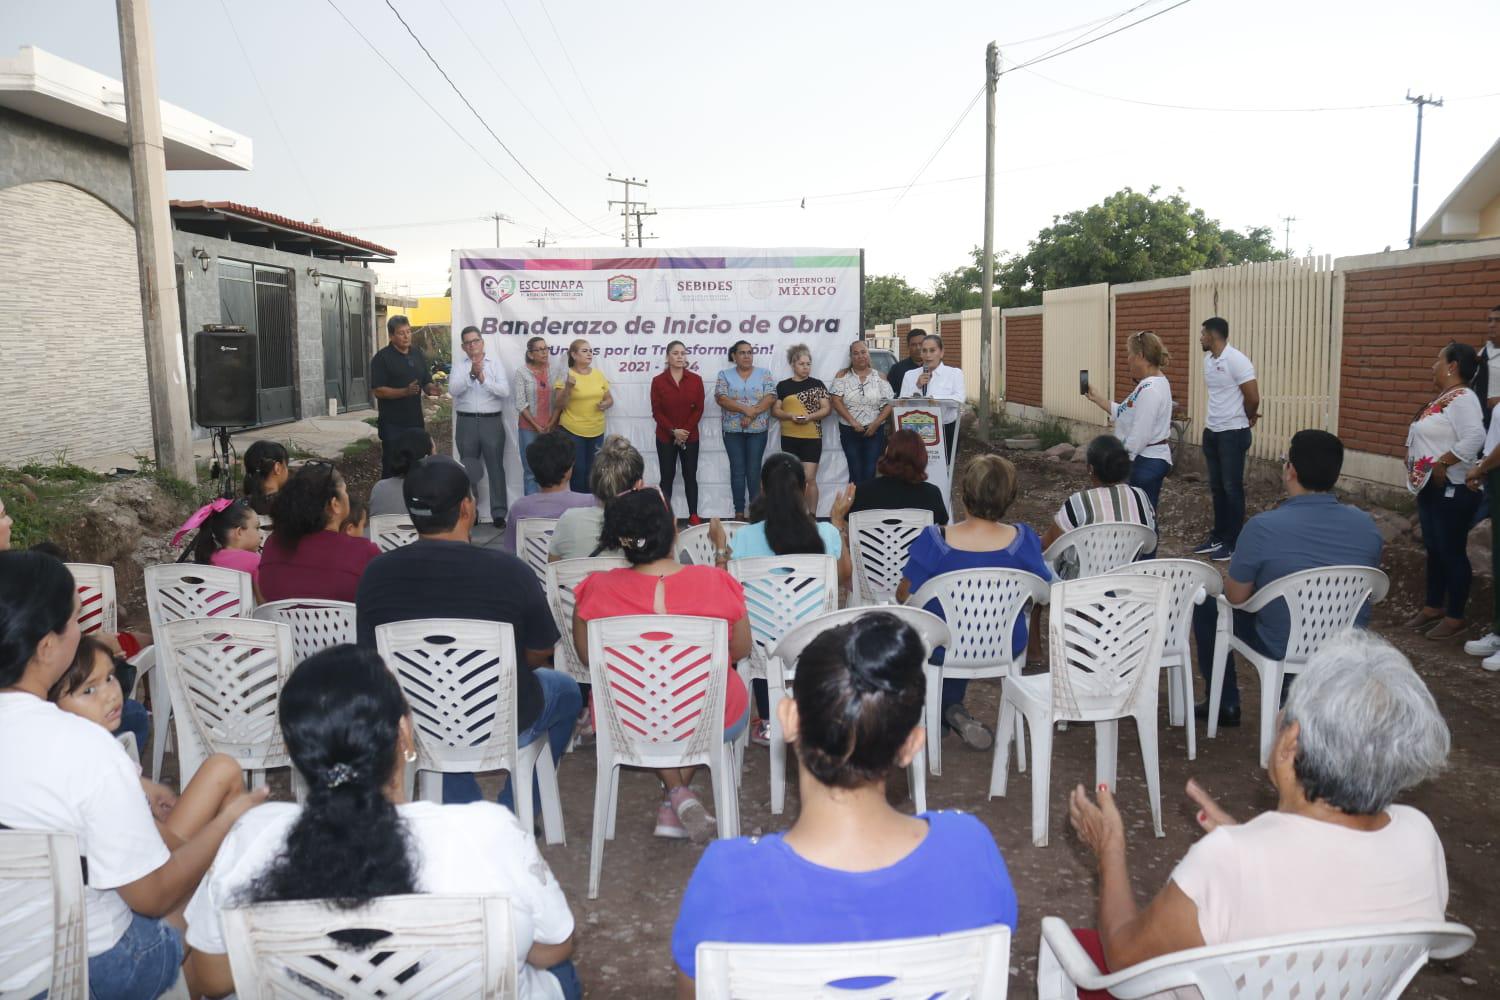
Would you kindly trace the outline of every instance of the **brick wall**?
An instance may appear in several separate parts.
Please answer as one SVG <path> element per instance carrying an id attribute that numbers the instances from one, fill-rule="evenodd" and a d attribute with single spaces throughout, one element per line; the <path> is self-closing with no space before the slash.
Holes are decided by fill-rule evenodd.
<path id="1" fill-rule="evenodd" d="M 1189 401 L 1188 354 L 1192 338 L 1190 326 L 1190 288 L 1185 287 L 1118 295 L 1115 299 L 1115 323 L 1114 330 L 1116 349 L 1114 399 L 1123 399 L 1133 389 L 1134 381 L 1130 375 L 1127 358 L 1128 339 L 1131 334 L 1143 330 L 1153 330 L 1162 340 L 1170 355 L 1170 360 L 1164 372 L 1171 387 L 1174 403 L 1186 409 Z"/>
<path id="2" fill-rule="evenodd" d="M 1429 371 L 1439 349 L 1451 340 L 1482 346 L 1487 312 L 1500 302 L 1500 261 L 1500 257 L 1347 272 L 1344 303 L 1339 434 L 1346 448 L 1402 458 L 1408 425 L 1415 411 L 1435 395 Z"/>
<path id="3" fill-rule="evenodd" d="M 940 320 L 937 332 L 942 337 L 944 346 L 944 356 L 943 363 L 951 367 L 963 368 L 962 320 L 957 317 Z"/>
<path id="4" fill-rule="evenodd" d="M 1043 370 L 1042 315 L 1009 317 L 1004 320 L 1006 369 L 1005 378 L 1007 401 L 1038 407 L 1042 405 L 1042 376 Z"/>

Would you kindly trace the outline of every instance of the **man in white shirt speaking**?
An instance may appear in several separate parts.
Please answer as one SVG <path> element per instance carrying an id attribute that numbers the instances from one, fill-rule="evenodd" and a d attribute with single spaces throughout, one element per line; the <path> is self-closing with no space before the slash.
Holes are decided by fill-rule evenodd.
<path id="1" fill-rule="evenodd" d="M 510 394 L 509 381 L 494 360 L 486 357 L 483 339 L 477 327 L 468 326 L 461 333 L 461 346 L 469 362 L 467 368 L 456 367 L 450 378 L 449 392 L 453 402 L 456 448 L 476 496 L 481 478 L 489 480 L 489 504 L 496 529 L 505 527 L 507 513 L 507 490 L 503 467 L 505 436 L 503 420 L 503 404 Z"/>
<path id="2" fill-rule="evenodd" d="M 1243 526 L 1245 514 L 1244 470 L 1246 456 L 1251 445 L 1251 430 L 1259 416 L 1260 395 L 1254 366 L 1243 353 L 1228 344 L 1229 324 L 1221 317 L 1211 317 L 1202 323 L 1199 342 L 1204 354 L 1204 373 L 1207 395 L 1205 426 L 1202 438 L 1202 449 L 1207 468 L 1213 503 L 1213 524 L 1209 535 L 1193 550 L 1218 562 L 1230 561 Z"/>
<path id="3" fill-rule="evenodd" d="M 921 344 L 921 366 L 905 373 L 899 395 L 903 397 L 923 397 L 951 402 L 955 405 L 953 421 L 944 423 L 945 453 L 951 469 L 956 440 L 958 423 L 957 417 L 965 398 L 963 370 L 943 364 L 944 344 L 939 335 L 928 335 Z"/>

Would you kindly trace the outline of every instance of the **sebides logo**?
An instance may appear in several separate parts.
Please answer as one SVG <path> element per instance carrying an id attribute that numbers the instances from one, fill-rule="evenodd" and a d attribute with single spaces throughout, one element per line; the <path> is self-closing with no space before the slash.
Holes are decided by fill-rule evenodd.
<path id="1" fill-rule="evenodd" d="M 676 287 L 679 292 L 732 292 L 734 287 L 732 280 L 705 281 L 701 280 L 680 280 L 676 283 Z"/>
<path id="2" fill-rule="evenodd" d="M 612 302 L 634 302 L 637 297 L 637 280 L 634 276 L 620 274 L 610 277 L 607 281 L 607 299 Z"/>
<path id="3" fill-rule="evenodd" d="M 486 297 L 497 303 L 502 303 L 516 293 L 517 284 L 515 278 L 509 274 L 498 277 L 488 275 L 481 280 L 481 290 Z"/>

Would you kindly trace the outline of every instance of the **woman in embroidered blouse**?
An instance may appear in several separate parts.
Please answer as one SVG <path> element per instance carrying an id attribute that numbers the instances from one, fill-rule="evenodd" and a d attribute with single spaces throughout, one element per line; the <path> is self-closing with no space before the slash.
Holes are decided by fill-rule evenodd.
<path id="1" fill-rule="evenodd" d="M 876 463 L 885 447 L 885 425 L 891 413 L 891 401 L 895 395 L 888 381 L 872 367 L 867 343 L 856 339 L 849 348 L 850 368 L 835 378 L 830 390 L 832 406 L 839 418 L 840 441 L 849 469 L 849 483 L 860 484 L 876 476 Z"/>
<path id="2" fill-rule="evenodd" d="M 728 353 L 733 366 L 720 371 L 717 377 L 714 395 L 722 415 L 722 437 L 730 468 L 730 486 L 735 520 L 744 520 L 748 505 L 758 496 L 760 471 L 768 434 L 769 412 L 775 400 L 775 380 L 769 370 L 754 366 L 754 346 L 742 339 L 731 346 Z"/>
<path id="3" fill-rule="evenodd" d="M 1441 349 L 1431 369 L 1438 396 L 1418 412 L 1407 433 L 1407 488 L 1416 496 L 1423 543 L 1427 553 L 1425 605 L 1404 623 L 1434 639 L 1447 639 L 1465 629 L 1464 615 L 1473 573 L 1467 553 L 1467 537 L 1480 496 L 1465 487 L 1465 476 L 1474 463 L 1485 438 L 1482 408 L 1477 395 L 1468 387 L 1478 366 L 1478 356 L 1471 346 L 1453 342 Z"/>
<path id="4" fill-rule="evenodd" d="M 1137 380 L 1135 389 L 1121 402 L 1108 401 L 1091 386 L 1086 397 L 1107 413 L 1132 460 L 1128 484 L 1144 491 L 1151 502 L 1153 510 L 1158 506 L 1162 483 L 1171 468 L 1170 431 L 1173 405 L 1170 385 L 1161 370 L 1171 359 L 1161 340 L 1153 331 L 1139 331 L 1128 338 L 1128 363 L 1131 376 Z"/>

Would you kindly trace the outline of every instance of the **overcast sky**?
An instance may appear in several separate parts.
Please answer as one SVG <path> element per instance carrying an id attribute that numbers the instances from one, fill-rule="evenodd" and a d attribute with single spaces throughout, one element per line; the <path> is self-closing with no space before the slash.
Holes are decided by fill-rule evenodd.
<path id="1" fill-rule="evenodd" d="M 1066 0 L 1052 3 L 908 2 L 603 3 L 530 0 L 391 0 L 419 37 L 544 193 L 472 115 L 382 0 L 152 0 L 162 97 L 255 140 L 253 171 L 171 173 L 173 197 L 230 199 L 344 230 L 396 248 L 398 264 L 382 268 L 381 288 L 441 295 L 451 248 L 492 246 L 495 225 L 479 217 L 498 210 L 516 220 L 501 226 L 501 243 L 520 246 L 548 230 L 565 246 L 618 246 L 622 222 L 605 203 L 622 195 L 605 172 L 649 179 L 651 246 L 864 246 L 868 273 L 899 273 L 923 288 L 982 241 L 984 104 L 976 103 L 945 145 L 938 146 L 983 83 L 984 46 L 998 40 L 1007 66 L 1039 56 L 1093 28 L 1096 36 L 1162 10 L 1153 20 L 999 80 L 996 249 L 1018 252 L 1053 216 L 1092 204 L 1121 187 L 1176 189 L 1228 227 L 1290 225 L 1293 251 L 1346 255 L 1405 245 L 1416 112 L 1402 100 L 1408 90 L 1448 99 L 1426 113 L 1420 225 L 1500 134 L 1500 1 L 1434 0 L 1421 4 L 1348 0 L 1189 0 Z M 0 54 L 30 43 L 114 77 L 120 75 L 115 5 L 109 0 L 0 0 Z M 1321 113 L 1175 110 L 1131 102 L 1260 109 L 1396 105 L 1372 110 Z M 404 84 L 338 14 L 333 3 L 413 85 Z"/>

